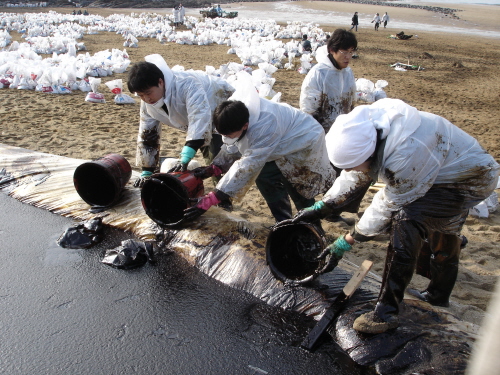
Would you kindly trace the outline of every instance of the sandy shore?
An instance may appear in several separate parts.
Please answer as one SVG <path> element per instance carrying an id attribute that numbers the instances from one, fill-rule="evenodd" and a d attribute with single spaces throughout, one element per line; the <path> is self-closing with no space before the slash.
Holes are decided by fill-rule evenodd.
<path id="1" fill-rule="evenodd" d="M 391 39 L 387 36 L 401 30 L 390 28 L 375 33 L 371 27 L 361 27 L 357 34 L 360 58 L 353 60 L 352 68 L 356 77 L 376 81 L 382 78 L 390 83 L 386 90 L 389 97 L 401 99 L 421 110 L 428 111 L 445 117 L 478 139 L 482 145 L 500 161 L 499 99 L 500 75 L 498 64 L 500 60 L 500 39 L 443 33 L 419 32 L 418 37 L 405 41 Z M 112 152 L 120 153 L 134 165 L 139 112 L 139 102 L 133 105 L 119 106 L 113 103 L 113 95 L 104 84 L 99 89 L 105 96 L 107 104 L 85 103 L 85 93 L 75 92 L 69 95 L 53 95 L 23 90 L 5 89 L 0 91 L 0 114 L 2 119 L 0 142 L 39 151 L 83 159 L 94 159 Z M 500 271 L 498 254 L 500 237 L 500 213 L 495 213 L 486 219 L 469 218 L 464 229 L 470 244 L 462 251 L 459 277 L 451 299 L 461 304 L 453 304 L 451 309 L 461 317 L 478 323 L 487 305 Z M 171 67 L 178 64 L 188 69 L 204 69 L 208 65 L 216 67 L 231 61 L 242 63 L 236 55 L 227 54 L 228 47 L 221 45 L 201 46 L 170 43 L 162 45 L 156 40 L 139 38 L 139 47 L 126 49 L 133 63 L 152 53 L 162 53 Z M 382 273 L 388 237 L 380 236 L 377 240 L 356 246 L 346 258 L 358 264 L 366 258 L 374 261 L 374 272 Z M 236 212 L 251 221 L 273 223 L 265 201 L 253 187 L 243 201 L 235 204 Z M 273 75 L 276 80 L 274 90 L 282 93 L 282 101 L 298 107 L 300 86 L 304 76 L 293 70 L 280 70 Z M 498 26 L 493 23 L 498 17 L 499 7 L 459 6 L 465 10 L 460 15 L 459 23 L 474 22 L 485 31 Z M 357 4 L 330 2 L 293 2 L 293 5 L 328 11 L 342 12 L 350 16 L 355 9 L 368 15 L 386 10 Z M 95 35 L 85 35 L 82 40 L 91 54 L 110 48 L 123 49 L 123 37 L 114 33 L 102 32 Z M 162 156 L 177 156 L 184 143 L 184 135 L 165 126 L 163 130 Z M 407 17 L 410 21 L 421 17 L 423 22 L 433 20 L 429 11 L 394 8 L 388 10 L 393 19 Z M 400 72 L 388 66 L 396 62 L 410 63 L 422 66 L 425 70 Z M 348 227 L 343 224 L 325 223 L 324 227 L 332 237 L 345 233 Z M 92 8 L 90 13 L 106 15 L 117 13 L 129 14 L 138 10 Z M 274 6 L 268 3 L 243 3 L 244 7 L 253 7 L 264 14 Z M 416 275 L 411 283 L 413 287 L 424 288 L 428 281 Z M 328 32 L 347 25 L 327 23 L 321 26 Z M 103 82 L 118 78 L 126 79 L 126 73 L 103 78 Z M 0 8 L 0 12 L 25 11 L 20 9 Z M 373 193 L 369 193 L 362 205 L 366 208 Z M 72 9 L 55 8 L 55 11 L 69 13 Z M 12 33 L 14 40 L 23 41 L 20 35 Z M 164 14 L 170 10 L 156 10 Z M 446 18 L 441 22 L 452 22 Z M 478 8 L 487 10 L 481 13 Z M 237 3 L 232 8 L 242 5 Z"/>

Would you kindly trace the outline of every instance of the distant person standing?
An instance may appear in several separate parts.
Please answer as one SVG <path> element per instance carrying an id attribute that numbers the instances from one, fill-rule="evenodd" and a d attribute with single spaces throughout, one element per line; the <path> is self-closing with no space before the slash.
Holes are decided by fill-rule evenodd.
<path id="1" fill-rule="evenodd" d="M 354 27 L 356 32 L 358 31 L 358 23 L 359 25 L 358 18 L 358 12 L 355 12 L 352 18 L 352 26 L 350 30 L 352 30 Z"/>
<path id="2" fill-rule="evenodd" d="M 383 16 L 381 22 L 382 20 L 384 28 L 386 28 L 387 24 L 389 21 L 389 17 L 387 12 L 385 12 L 385 14 Z"/>
<path id="3" fill-rule="evenodd" d="M 172 11 L 173 12 L 174 24 L 175 27 L 179 26 L 180 20 L 180 11 L 178 7 L 179 6 L 175 6 Z"/>
<path id="4" fill-rule="evenodd" d="M 381 19 L 378 12 L 377 14 L 376 12 L 376 14 L 371 22 L 371 23 L 375 23 L 375 31 L 378 31 L 381 20 Z"/>
<path id="5" fill-rule="evenodd" d="M 184 24 L 185 16 L 185 9 L 182 4 L 179 4 L 179 12 L 180 24 L 182 25 Z"/>

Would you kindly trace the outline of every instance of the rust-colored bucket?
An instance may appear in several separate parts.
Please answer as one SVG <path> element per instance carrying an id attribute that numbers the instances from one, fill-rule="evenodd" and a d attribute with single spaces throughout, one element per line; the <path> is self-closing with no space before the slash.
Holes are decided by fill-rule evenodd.
<path id="1" fill-rule="evenodd" d="M 204 193 L 204 189 L 203 180 L 193 175 L 189 170 L 185 172 L 178 172 L 153 174 L 150 179 L 146 180 L 141 191 L 141 201 L 147 215 L 158 224 L 163 227 L 172 227 L 183 222 L 184 210 L 191 206 L 190 198 L 194 198 L 201 197 Z"/>
<path id="2" fill-rule="evenodd" d="M 268 265 L 275 276 L 281 281 L 302 284 L 312 280 L 318 275 L 315 271 L 324 266 L 324 261 L 319 261 L 316 259 L 324 249 L 326 241 L 321 231 L 315 225 L 308 223 L 299 223 L 293 224 L 285 221 L 274 226 L 268 236 L 266 244 L 266 256 Z"/>
<path id="3" fill-rule="evenodd" d="M 131 177 L 132 169 L 128 161 L 121 155 L 112 153 L 95 160 L 84 163 L 77 167 L 74 173 L 73 179 L 76 190 L 82 199 L 91 206 L 97 206 L 108 207 L 117 202 L 124 187 Z"/>

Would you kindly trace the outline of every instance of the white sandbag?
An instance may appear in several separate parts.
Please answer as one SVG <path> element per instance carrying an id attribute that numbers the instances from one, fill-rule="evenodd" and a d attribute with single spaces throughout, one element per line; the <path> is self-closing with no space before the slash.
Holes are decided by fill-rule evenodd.
<path id="1" fill-rule="evenodd" d="M 178 160 L 179 159 L 173 158 L 166 158 L 162 163 L 160 169 L 160 173 L 166 173 L 170 170 L 177 164 Z M 201 164 L 196 160 L 191 160 L 188 165 L 187 170 L 192 170 L 196 168 L 201 167 Z"/>
<path id="2" fill-rule="evenodd" d="M 128 95 L 123 93 L 122 90 L 123 85 L 122 80 L 123 79 L 114 79 L 116 80 L 109 81 L 104 84 L 111 90 L 111 92 L 115 94 L 114 101 L 117 104 L 135 104 L 135 100 L 131 97 Z"/>
<path id="3" fill-rule="evenodd" d="M 85 101 L 96 103 L 105 103 L 105 100 L 104 95 L 98 92 L 98 88 L 101 82 L 101 78 L 99 78 L 89 77 L 89 83 L 92 90 L 92 91 L 88 93 L 85 99 Z"/>

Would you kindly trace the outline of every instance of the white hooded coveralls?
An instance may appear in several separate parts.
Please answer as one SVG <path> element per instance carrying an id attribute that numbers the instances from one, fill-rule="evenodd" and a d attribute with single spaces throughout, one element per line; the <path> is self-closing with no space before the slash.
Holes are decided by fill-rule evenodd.
<path id="1" fill-rule="evenodd" d="M 160 55 L 149 55 L 144 59 L 157 65 L 163 72 L 165 79 L 165 87 L 164 102 L 168 110 L 168 114 L 161 108 L 155 108 L 154 106 L 141 101 L 140 116 L 136 161 L 136 165 L 140 167 L 154 167 L 158 165 L 160 148 L 161 130 L 161 123 L 165 124 L 186 132 L 186 141 L 204 139 L 206 147 L 210 142 L 213 129 L 212 122 L 212 115 L 217 105 L 231 96 L 234 91 L 233 87 L 225 81 L 217 77 L 208 75 L 199 71 L 173 72 Z"/>
<path id="2" fill-rule="evenodd" d="M 356 84 L 353 72 L 350 67 L 340 70 L 334 67 L 328 56 L 327 45 L 317 48 L 316 55 L 316 59 L 318 63 L 308 72 L 302 84 L 300 98 L 300 109 L 304 112 L 310 114 L 319 121 L 327 133 L 338 115 L 349 113 L 354 107 L 356 88 Z"/>
<path id="3" fill-rule="evenodd" d="M 180 23 L 184 23 L 185 15 L 185 8 L 182 6 L 180 6 L 179 9 L 179 17 Z"/>
<path id="4" fill-rule="evenodd" d="M 265 163 L 275 161 L 278 167 L 284 176 L 304 198 L 311 198 L 326 191 L 335 179 L 335 172 L 331 166 L 326 151 L 324 132 L 321 126 L 310 116 L 284 103 L 276 103 L 259 97 L 259 107 L 254 118 L 251 112 L 248 130 L 243 138 L 231 146 L 223 145 L 222 152 L 232 153 L 241 152 L 241 158 L 234 162 L 228 171 L 217 184 L 216 188 L 231 197 L 238 199 L 242 197 L 258 176 Z"/>
<path id="5" fill-rule="evenodd" d="M 352 123 L 370 122 L 373 127 L 382 131 L 382 139 L 387 138 L 378 177 L 385 185 L 374 197 L 372 202 L 356 225 L 356 232 L 368 237 L 377 235 L 389 228 L 393 213 L 398 211 L 404 206 L 425 195 L 433 185 L 453 189 L 458 189 L 470 198 L 479 202 L 488 197 L 497 185 L 499 166 L 491 155 L 486 152 L 475 139 L 442 117 L 429 113 L 419 111 L 399 100 L 386 98 L 378 101 L 371 105 L 357 107 L 352 113 L 338 117 L 335 127 Z M 324 196 L 323 201 L 330 205 L 341 204 L 347 192 L 366 182 L 366 173 L 353 170 L 347 172 L 343 170 L 331 188 Z M 338 132 L 330 132 L 326 137 L 328 152 L 333 152 L 331 147 Z M 336 139 L 355 149 L 355 139 Z"/>

